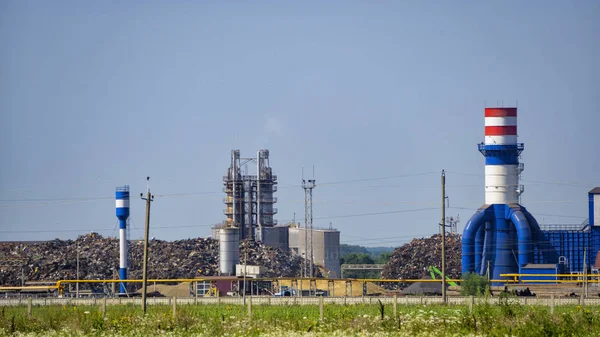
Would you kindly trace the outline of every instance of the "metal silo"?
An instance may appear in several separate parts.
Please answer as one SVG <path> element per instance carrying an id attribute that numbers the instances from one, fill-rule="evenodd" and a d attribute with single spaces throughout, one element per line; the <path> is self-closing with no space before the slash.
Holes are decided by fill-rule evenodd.
<path id="1" fill-rule="evenodd" d="M 239 231 L 237 228 L 230 227 L 226 228 L 219 229 L 219 252 L 220 274 L 227 276 L 235 275 L 235 267 L 238 262 L 239 264 Z"/>

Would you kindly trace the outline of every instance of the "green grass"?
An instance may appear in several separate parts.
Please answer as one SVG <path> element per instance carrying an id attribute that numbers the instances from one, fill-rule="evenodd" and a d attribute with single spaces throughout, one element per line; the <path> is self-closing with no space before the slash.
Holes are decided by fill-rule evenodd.
<path id="1" fill-rule="evenodd" d="M 253 305 L 252 318 L 248 317 L 246 307 L 235 305 L 180 305 L 177 309 L 177 317 L 172 317 L 172 306 L 150 305 L 146 316 L 142 316 L 139 305 L 107 306 L 107 314 L 103 315 L 99 307 L 83 306 L 44 306 L 34 307 L 30 318 L 27 314 L 27 306 L 0 308 L 0 336 L 88 336 L 153 336 L 157 335 L 178 336 L 375 336 L 575 336 L 600 336 L 600 307 L 557 306 L 555 313 L 551 315 L 548 307 L 524 306 L 507 301 L 502 304 L 485 304 L 475 305 L 471 313 L 467 306 L 437 305 L 413 306 L 398 306 L 398 314 L 393 318 L 392 305 L 386 305 L 382 316 L 379 305 L 325 305 L 324 320 L 320 321 L 319 306 L 279 306 Z"/>

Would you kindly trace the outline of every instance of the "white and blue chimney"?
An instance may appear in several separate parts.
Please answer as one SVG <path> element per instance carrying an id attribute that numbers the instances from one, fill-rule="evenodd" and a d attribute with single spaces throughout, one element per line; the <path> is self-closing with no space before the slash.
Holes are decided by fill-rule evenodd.
<path id="1" fill-rule="evenodd" d="M 126 280 L 127 276 L 128 260 L 127 262 L 128 241 L 126 228 L 127 224 L 127 220 L 130 214 L 129 204 L 130 204 L 129 186 L 127 185 L 121 187 L 117 187 L 115 192 L 116 200 L 116 215 L 119 220 L 120 248 L 120 259 L 119 280 Z M 120 287 L 119 290 L 121 294 L 126 294 L 126 283 L 120 283 Z"/>

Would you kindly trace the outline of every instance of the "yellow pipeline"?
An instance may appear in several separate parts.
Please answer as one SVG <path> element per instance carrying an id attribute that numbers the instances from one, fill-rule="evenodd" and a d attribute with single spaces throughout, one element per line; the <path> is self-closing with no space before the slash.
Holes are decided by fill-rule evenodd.
<path id="1" fill-rule="evenodd" d="M 256 278 L 248 279 L 248 281 L 271 281 L 294 280 L 326 280 L 336 282 L 364 282 L 387 283 L 414 283 L 418 282 L 433 283 L 441 283 L 443 280 L 429 279 L 328 279 L 306 278 L 285 277 L 283 278 Z M 66 283 L 142 283 L 144 280 L 135 280 L 129 279 L 125 280 L 113 279 L 105 280 L 61 280 L 57 281 L 55 286 L 28 286 L 20 287 L 16 286 L 6 287 L 0 287 L 0 290 L 55 289 L 62 289 Z M 187 282 L 216 281 L 215 279 L 207 278 L 184 278 L 180 279 L 150 279 L 146 282 L 154 283 Z M 515 277 L 514 280 L 491 280 L 491 282 L 500 283 L 515 283 L 519 281 L 515 278 L 524 275 L 529 276 L 555 276 L 550 274 L 500 274 L 504 277 Z M 242 279 L 235 277 L 227 277 L 223 278 L 219 278 L 219 280 L 240 281 Z M 558 282 L 555 280 L 545 280 L 533 281 L 527 282 Z M 557 276 L 564 276 L 575 277 L 575 275 L 569 274 L 557 274 Z M 450 281 L 459 283 L 463 281 L 462 279 L 451 279 Z M 581 282 L 581 280 L 572 280 L 571 282 Z M 587 282 L 600 282 L 590 280 Z"/>
<path id="2" fill-rule="evenodd" d="M 600 283 L 600 281 L 598 278 L 600 275 L 594 274 L 530 274 L 500 274 L 501 277 L 511 277 L 514 279 L 510 282 L 517 283 L 524 283 L 522 282 L 531 283 L 580 283 L 584 282 L 589 283 Z M 560 280 L 556 279 L 548 280 L 522 280 L 522 277 L 558 277 L 581 278 L 588 278 L 585 280 L 581 279 L 573 280 Z"/>
<path id="3" fill-rule="evenodd" d="M 336 282 L 356 282 L 393 283 L 414 283 L 418 282 L 431 283 L 441 283 L 443 280 L 431 279 L 329 279 L 303 278 L 286 277 L 282 278 L 256 278 L 248 279 L 248 281 L 271 281 L 294 280 L 324 280 Z M 54 289 L 62 290 L 65 283 L 142 283 L 144 280 L 134 280 L 130 279 L 126 280 L 112 279 L 107 280 L 61 280 L 57 281 L 55 286 L 41 286 L 9 287 L 0 287 L 0 290 Z M 153 283 L 188 282 L 216 281 L 215 279 L 207 278 L 185 278 L 181 279 L 150 279 L 146 282 Z M 491 282 L 498 283 L 518 283 L 517 276 L 527 275 L 528 276 L 548 276 L 551 274 L 500 274 L 504 277 L 515 277 L 515 280 L 491 280 Z M 222 277 L 218 280 L 241 281 L 242 279 L 235 277 Z M 533 280 L 527 282 L 558 282 L 555 280 Z M 463 281 L 462 279 L 451 279 L 450 281 L 459 283 Z M 571 283 L 581 282 L 581 280 L 572 280 Z M 570 273 L 563 276 L 573 276 Z M 591 280 L 587 282 L 600 282 Z"/>
<path id="4" fill-rule="evenodd" d="M 59 287 L 55 285 L 56 286 L 4 286 L 0 287 L 0 291 L 13 290 L 45 290 L 56 289 Z"/>
<path id="5" fill-rule="evenodd" d="M 124 280 L 116 280 L 110 279 L 112 280 L 61 280 L 57 281 L 56 286 L 57 288 L 61 288 L 63 283 L 142 283 L 144 280 L 130 280 L 132 279 Z M 177 282 L 190 282 L 203 281 L 206 279 L 200 278 L 196 278 L 192 279 L 150 279 L 146 282 L 158 283 Z"/>

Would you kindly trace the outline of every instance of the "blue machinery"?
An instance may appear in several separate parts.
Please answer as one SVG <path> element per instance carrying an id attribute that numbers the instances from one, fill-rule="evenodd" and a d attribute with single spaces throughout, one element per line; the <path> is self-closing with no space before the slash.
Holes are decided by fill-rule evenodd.
<path id="1" fill-rule="evenodd" d="M 519 198 L 524 189 L 519 183 L 519 176 L 523 169 L 523 165 L 519 163 L 519 156 L 524 148 L 523 143 L 517 143 L 517 108 L 485 108 L 485 141 L 477 146 L 485 158 L 485 203 L 468 221 L 463 232 L 462 245 L 462 273 L 474 272 L 483 275 L 489 272 L 492 279 L 501 279 L 501 274 L 520 273 L 527 264 L 557 264 L 557 273 L 581 271 L 592 268 L 600 247 L 600 188 L 596 188 L 589 192 L 589 223 L 577 229 L 567 229 L 564 225 L 551 230 L 542 230 L 535 219 L 519 202 Z"/>

